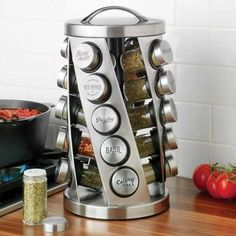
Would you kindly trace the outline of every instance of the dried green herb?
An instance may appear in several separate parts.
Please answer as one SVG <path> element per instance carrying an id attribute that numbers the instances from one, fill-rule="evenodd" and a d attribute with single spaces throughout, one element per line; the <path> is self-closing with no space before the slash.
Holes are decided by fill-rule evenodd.
<path id="1" fill-rule="evenodd" d="M 88 169 L 83 169 L 82 172 L 79 185 L 80 184 L 82 186 L 89 187 L 95 190 L 100 190 L 102 187 L 102 183 L 98 169 L 98 167 L 94 164 L 91 165 L 89 165 Z"/>
<path id="2" fill-rule="evenodd" d="M 155 153 L 155 148 L 151 137 L 149 136 L 151 135 L 146 136 L 148 135 L 138 135 L 140 136 L 136 136 L 135 139 L 139 153 L 141 159 L 142 158 L 156 154 Z"/>
<path id="3" fill-rule="evenodd" d="M 47 199 L 47 182 L 45 181 L 38 182 L 28 181 L 24 181 L 24 186 L 23 201 L 24 205 L 23 212 L 23 220 L 25 224 L 33 225 L 36 224 L 41 224 L 43 219 L 46 217 L 47 209 L 47 203 L 46 205 Z"/>
<path id="4" fill-rule="evenodd" d="M 146 81 L 146 79 L 145 78 L 133 80 L 129 80 L 124 83 L 124 91 L 127 101 L 132 102 L 142 101 L 146 99 L 150 98 L 150 96 L 147 90 Z"/>
<path id="5" fill-rule="evenodd" d="M 127 108 L 128 114 L 132 128 L 134 131 L 145 128 L 151 127 L 154 125 L 152 120 L 149 108 L 150 107 L 147 105 L 142 106 L 133 108 Z"/>
<path id="6" fill-rule="evenodd" d="M 125 72 L 135 72 L 143 70 L 145 67 L 143 62 L 141 53 L 140 49 L 137 49 L 133 50 L 127 51 L 122 54 L 122 59 L 121 57 L 122 63 L 122 65 Z"/>

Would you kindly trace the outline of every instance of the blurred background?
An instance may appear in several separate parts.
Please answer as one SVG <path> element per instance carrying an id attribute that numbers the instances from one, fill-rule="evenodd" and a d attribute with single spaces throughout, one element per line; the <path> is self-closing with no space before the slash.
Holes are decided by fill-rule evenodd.
<path id="1" fill-rule="evenodd" d="M 163 37 L 170 42 L 174 52 L 174 63 L 169 67 L 175 74 L 177 84 L 177 93 L 173 96 L 177 104 L 179 119 L 173 127 L 178 139 L 179 149 L 175 153 L 177 159 L 180 176 L 191 177 L 193 169 L 197 164 L 210 161 L 223 163 L 236 162 L 236 42 L 236 0 L 152 0 L 146 1 L 128 0 L 102 0 L 98 1 L 94 0 L 79 1 L 71 0 L 43 0 L 39 1 L 25 0 L 0 0 L 0 98 L 24 99 L 41 102 L 48 102 L 56 104 L 60 96 L 64 91 L 56 86 L 57 75 L 60 69 L 66 62 L 60 55 L 60 47 L 64 37 L 64 21 L 73 18 L 82 18 L 98 8 L 110 5 L 118 5 L 131 8 L 148 17 L 160 18 L 166 21 L 166 33 Z M 116 12 L 117 16 L 121 16 L 121 12 Z"/>

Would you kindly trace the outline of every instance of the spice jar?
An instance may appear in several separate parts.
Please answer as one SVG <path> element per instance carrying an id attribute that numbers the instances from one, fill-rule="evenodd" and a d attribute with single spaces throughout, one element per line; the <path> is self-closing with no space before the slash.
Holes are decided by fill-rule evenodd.
<path id="1" fill-rule="evenodd" d="M 43 169 L 29 169 L 25 171 L 24 170 L 23 181 L 23 222 L 26 224 L 30 225 L 41 224 L 43 219 L 46 217 L 47 209 L 47 182 L 46 171 Z"/>
<path id="2" fill-rule="evenodd" d="M 71 122 L 74 124 L 78 124 L 84 126 L 86 126 L 86 122 L 84 114 L 82 108 L 80 100 L 78 97 L 70 96 L 70 105 L 71 111 L 70 109 L 71 117 Z M 68 118 L 67 98 L 67 97 L 63 95 L 62 95 L 59 100 L 56 106 L 55 113 L 55 117 L 60 119 L 67 120 Z"/>
<path id="3" fill-rule="evenodd" d="M 80 138 L 76 140 L 78 142 L 74 144 L 75 148 L 75 154 L 83 155 L 86 156 L 90 157 L 94 157 L 94 154 L 92 145 L 91 140 L 87 135 L 84 132 Z M 67 129 L 65 126 L 61 126 L 59 130 L 56 142 L 56 148 L 57 150 L 67 152 L 69 148 L 69 144 L 67 136 Z"/>
<path id="4" fill-rule="evenodd" d="M 151 95 L 148 80 L 146 75 L 135 73 L 129 73 L 125 75 L 124 91 L 125 97 L 128 102 L 136 102 L 151 98 Z M 175 93 L 176 89 L 175 80 L 172 72 L 168 70 L 168 71 L 161 70 L 157 72 L 155 85 L 155 89 L 157 96 L 161 97 L 165 95 L 169 95 Z"/>
<path id="5" fill-rule="evenodd" d="M 91 188 L 95 190 L 100 190 L 102 187 L 102 183 L 97 165 L 95 160 L 91 159 L 86 163 L 78 159 L 74 159 L 77 179 L 78 184 L 82 186 Z M 159 158 L 150 158 L 148 163 L 143 165 L 144 174 L 146 178 L 147 184 L 153 183 L 154 182 L 158 182 L 162 181 L 162 177 L 161 164 Z M 55 174 L 56 180 L 62 181 L 64 182 L 70 178 L 69 168 L 65 168 L 65 158 L 63 161 L 63 167 L 60 162 L 55 170 L 57 170 Z M 172 156 L 168 156 L 166 159 L 165 168 L 165 177 L 169 177 L 177 175 L 177 169 L 176 164 Z M 68 166 L 68 161 L 67 164 Z"/>
<path id="6" fill-rule="evenodd" d="M 154 40 L 150 47 L 149 58 L 151 64 L 155 69 L 158 68 L 163 65 L 171 63 L 173 59 L 173 55 L 172 50 L 168 42 L 164 40 L 162 40 L 156 39 L 158 40 Z M 124 52 L 121 57 L 121 64 L 125 72 L 135 72 L 144 70 L 145 68 L 140 48 L 136 48 L 136 49 L 129 50 Z"/>
<path id="7" fill-rule="evenodd" d="M 138 77 L 137 74 L 132 73 L 134 74 L 129 74 L 128 78 L 126 78 L 126 81 L 123 88 L 125 97 L 128 102 L 137 102 L 142 101 L 151 97 L 149 90 L 149 85 L 146 76 Z"/>
<path id="8" fill-rule="evenodd" d="M 156 122 L 154 118 L 153 109 L 153 105 L 151 101 L 149 104 L 133 108 L 129 108 L 127 109 L 129 118 L 130 119 L 130 123 L 132 127 L 133 131 L 140 130 L 138 129 L 148 128 L 156 125 Z"/>

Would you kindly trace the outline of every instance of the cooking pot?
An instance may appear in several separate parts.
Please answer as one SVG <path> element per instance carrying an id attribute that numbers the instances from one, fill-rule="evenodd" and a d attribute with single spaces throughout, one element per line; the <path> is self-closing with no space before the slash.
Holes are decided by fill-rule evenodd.
<path id="1" fill-rule="evenodd" d="M 44 149 L 45 141 L 47 133 L 49 118 L 51 109 L 48 105 L 35 102 L 19 100 L 0 100 L 0 108 L 23 108 L 36 109 L 40 111 L 40 114 L 35 116 L 15 121 L 8 122 L 4 122 L 0 123 L 0 168 L 15 164 L 26 161 L 29 161 L 41 155 Z"/>

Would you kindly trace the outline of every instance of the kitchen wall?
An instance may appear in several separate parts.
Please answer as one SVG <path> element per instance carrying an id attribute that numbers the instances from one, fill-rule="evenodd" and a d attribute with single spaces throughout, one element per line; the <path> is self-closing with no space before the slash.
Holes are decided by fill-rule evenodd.
<path id="1" fill-rule="evenodd" d="M 179 149 L 176 153 L 180 176 L 190 177 L 193 169 L 198 163 L 212 161 L 225 163 L 236 162 L 236 40 L 236 0 L 155 0 L 143 1 L 131 0 L 127 1 L 123 0 L 89 0 L 85 1 L 65 0 L 42 0 L 38 1 L 26 0 L 0 0 L 0 98 L 14 98 L 56 103 L 63 90 L 56 87 L 56 79 L 58 71 L 65 61 L 59 54 L 61 43 L 64 38 L 63 33 L 63 23 L 66 19 L 83 17 L 95 9 L 107 5 L 122 5 L 132 8 L 149 17 L 162 18 L 167 22 L 167 32 L 165 37 L 172 45 L 175 56 L 175 63 L 171 67 L 175 74 L 177 82 L 177 92 L 174 97 L 177 102 L 179 121 L 174 126 L 175 131 L 178 138 Z"/>

